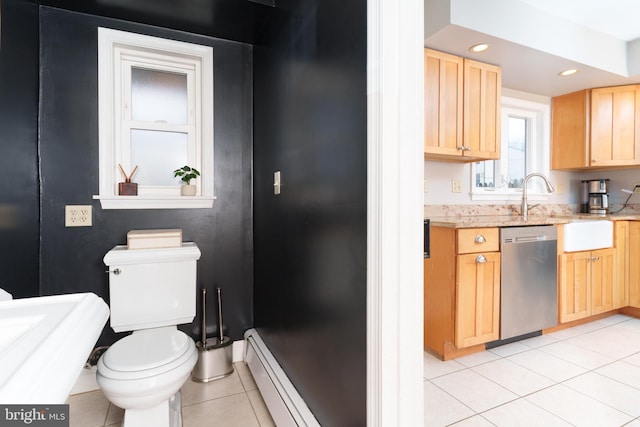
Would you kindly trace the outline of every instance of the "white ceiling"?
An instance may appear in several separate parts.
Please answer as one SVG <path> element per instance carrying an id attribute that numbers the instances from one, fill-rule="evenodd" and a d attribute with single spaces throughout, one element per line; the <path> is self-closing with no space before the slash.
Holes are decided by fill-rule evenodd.
<path id="1" fill-rule="evenodd" d="M 636 23 L 640 15 L 640 0 L 425 0 L 425 46 L 481 61 L 501 65 L 503 72 L 503 87 L 546 96 L 554 96 L 586 88 L 636 83 L 640 83 L 640 24 Z M 468 52 L 469 46 L 485 41 L 492 46 L 487 52 L 479 54 Z M 568 68 L 576 68 L 580 71 L 572 77 L 559 77 L 557 73 Z"/>
<path id="2" fill-rule="evenodd" d="M 640 38 L 640 26 L 637 21 L 640 16 L 640 1 L 636 0 L 519 0 L 548 13 L 565 19 L 572 22 L 615 37 L 624 41 L 630 41 Z"/>

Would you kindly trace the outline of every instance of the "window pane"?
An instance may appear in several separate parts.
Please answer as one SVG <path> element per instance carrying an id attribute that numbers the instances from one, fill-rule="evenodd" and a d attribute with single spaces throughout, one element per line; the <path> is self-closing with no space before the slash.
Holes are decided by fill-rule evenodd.
<path id="1" fill-rule="evenodd" d="M 133 67 L 131 71 L 131 111 L 133 120 L 156 122 L 160 121 L 175 124 L 187 124 L 188 105 L 187 100 L 187 75 L 175 73 Z"/>
<path id="2" fill-rule="evenodd" d="M 475 186 L 479 188 L 496 188 L 496 162 L 492 160 L 490 161 L 485 161 L 476 163 L 476 169 Z"/>
<path id="3" fill-rule="evenodd" d="M 508 172 L 509 180 L 508 184 L 509 188 L 522 188 L 526 172 L 526 154 L 527 132 L 528 119 L 520 117 L 509 116 L 508 121 Z"/>
<path id="4" fill-rule="evenodd" d="M 132 180 L 142 185 L 167 186 L 180 186 L 180 181 L 172 176 L 174 170 L 187 164 L 188 137 L 186 133 L 154 131 L 131 129 L 131 161 L 133 166 L 138 165 L 138 170 Z"/>

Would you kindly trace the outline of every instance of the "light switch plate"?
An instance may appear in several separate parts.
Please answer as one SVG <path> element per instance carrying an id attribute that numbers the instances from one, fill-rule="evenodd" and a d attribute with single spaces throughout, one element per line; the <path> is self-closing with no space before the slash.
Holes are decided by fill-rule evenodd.
<path id="1" fill-rule="evenodd" d="M 461 193 L 462 191 L 462 187 L 460 182 L 456 180 L 452 180 L 452 192 L 455 193 Z"/>
<path id="2" fill-rule="evenodd" d="M 281 173 L 280 171 L 276 171 L 274 174 L 274 195 L 279 195 L 281 191 Z"/>
<path id="3" fill-rule="evenodd" d="M 65 227 L 73 227 L 92 226 L 92 205 L 65 205 Z"/>

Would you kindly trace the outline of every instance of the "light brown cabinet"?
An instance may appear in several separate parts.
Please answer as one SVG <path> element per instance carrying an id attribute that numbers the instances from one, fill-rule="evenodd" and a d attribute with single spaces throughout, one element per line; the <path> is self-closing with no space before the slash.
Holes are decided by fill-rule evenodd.
<path id="1" fill-rule="evenodd" d="M 499 228 L 486 228 L 456 229 L 444 227 L 431 227 L 431 246 L 437 248 L 425 262 L 424 295 L 424 348 L 446 360 L 464 354 L 464 350 L 499 338 L 500 265 L 499 238 Z"/>
<path id="2" fill-rule="evenodd" d="M 637 261 L 640 260 L 640 221 L 629 221 L 628 242 L 628 275 L 629 279 L 628 284 L 629 306 L 636 308 L 640 308 L 640 262 Z"/>
<path id="3" fill-rule="evenodd" d="M 495 159 L 500 157 L 500 118 L 501 72 L 500 67 L 463 58 L 425 48 L 424 55 L 425 89 L 424 87 L 425 117 L 424 152 L 427 159 L 455 161 L 473 161 Z"/>
<path id="4" fill-rule="evenodd" d="M 552 146 L 551 153 L 552 169 L 575 170 L 627 167 L 640 165 L 640 85 L 628 85 L 613 87 L 588 89 L 552 98 Z"/>
<path id="5" fill-rule="evenodd" d="M 497 340 L 499 336 L 500 272 L 500 252 L 488 252 L 490 253 L 457 255 L 456 290 L 455 346 L 462 348 Z"/>
<path id="6" fill-rule="evenodd" d="M 560 323 L 576 320 L 607 311 L 613 310 L 613 293 L 616 276 L 615 271 L 615 248 L 600 249 L 600 250 L 564 253 L 559 256 L 558 275 L 559 297 L 559 317 Z"/>

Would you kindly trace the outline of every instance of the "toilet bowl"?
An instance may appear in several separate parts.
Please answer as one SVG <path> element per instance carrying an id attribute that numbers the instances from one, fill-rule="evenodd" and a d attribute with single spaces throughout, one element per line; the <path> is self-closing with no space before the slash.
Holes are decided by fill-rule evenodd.
<path id="1" fill-rule="evenodd" d="M 174 424 L 170 420 L 180 417 L 179 396 L 175 396 L 186 381 L 197 361 L 197 351 L 193 340 L 174 326 L 149 330 L 138 331 L 118 341 L 106 351 L 98 361 L 96 378 L 105 396 L 117 406 L 125 410 L 124 426 L 148 425 L 161 426 L 170 426 Z M 177 413 L 172 416 L 170 401 L 177 399 Z"/>
<path id="2" fill-rule="evenodd" d="M 97 365 L 96 379 L 104 394 L 113 404 L 125 410 L 123 427 L 181 427 L 181 402 L 179 390 L 188 379 L 197 361 L 198 353 L 193 339 L 177 329 L 177 324 L 192 322 L 195 312 L 195 290 L 196 262 L 201 255 L 194 243 L 185 243 L 181 248 L 142 250 L 128 250 L 122 246 L 115 247 L 105 257 L 105 263 L 110 269 L 111 327 L 116 332 L 133 331 L 133 333 L 115 342 L 100 358 Z"/>

